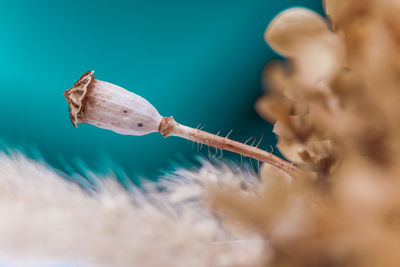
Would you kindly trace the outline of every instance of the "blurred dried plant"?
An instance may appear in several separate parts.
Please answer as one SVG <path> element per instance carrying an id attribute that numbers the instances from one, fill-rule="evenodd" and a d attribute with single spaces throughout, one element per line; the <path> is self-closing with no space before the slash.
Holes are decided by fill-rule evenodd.
<path id="1" fill-rule="evenodd" d="M 62 263 L 68 263 L 72 266 L 175 266 L 179 267 L 194 266 L 242 266 L 253 265 L 261 255 L 264 241 L 254 234 L 245 242 L 235 242 L 235 238 L 222 228 L 218 220 L 203 204 L 204 187 L 208 184 L 217 182 L 236 187 L 245 183 L 254 184 L 258 179 L 249 174 L 235 172 L 226 166 L 216 167 L 206 163 L 197 171 L 180 170 L 170 174 L 157 184 L 147 183 L 140 189 L 132 185 L 130 191 L 123 189 L 112 176 L 107 178 L 91 174 L 92 180 L 96 185 L 96 189 L 84 188 L 64 179 L 59 174 L 37 162 L 30 160 L 18 153 L 7 154 L 0 152 L 0 265 L 5 266 L 58 266 Z"/>
<path id="2" fill-rule="evenodd" d="M 275 124 L 274 131 L 278 136 L 278 148 L 286 158 L 296 163 L 303 170 L 301 178 L 288 182 L 284 174 L 265 165 L 260 175 L 265 184 L 256 190 L 239 192 L 226 187 L 222 190 L 215 187 L 210 193 L 210 205 L 227 220 L 240 221 L 242 227 L 254 230 L 270 241 L 260 265 L 282 266 L 400 266 L 400 167 L 400 61 L 400 2 L 393 0 L 363 0 L 359 1 L 337 0 L 325 0 L 324 5 L 328 20 L 307 9 L 295 8 L 284 11 L 273 20 L 265 32 L 265 41 L 278 53 L 287 58 L 285 62 L 273 62 L 265 68 L 265 83 L 269 90 L 256 104 L 256 108 L 261 115 Z"/>

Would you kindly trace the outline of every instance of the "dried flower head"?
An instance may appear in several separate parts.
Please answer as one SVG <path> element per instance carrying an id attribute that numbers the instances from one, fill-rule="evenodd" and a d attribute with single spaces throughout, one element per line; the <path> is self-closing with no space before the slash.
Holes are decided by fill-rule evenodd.
<path id="1" fill-rule="evenodd" d="M 64 95 L 69 104 L 70 117 L 73 124 L 76 128 L 78 123 L 87 123 L 122 134 L 129 135 L 143 135 L 158 131 L 162 117 L 154 107 L 145 99 L 125 89 L 113 84 L 95 79 L 93 75 L 94 71 L 89 71 L 82 76 L 73 86 L 64 93 Z"/>
<path id="2" fill-rule="evenodd" d="M 264 186 L 252 192 L 238 192 L 222 187 L 216 189 L 211 196 L 212 205 L 220 216 L 226 216 L 225 220 L 241 221 L 243 225 L 256 230 L 271 242 L 266 249 L 272 257 L 267 262 L 263 259 L 264 266 L 353 266 L 357 267 L 400 266 L 399 244 L 400 230 L 400 123 L 400 106 L 398 102 L 400 98 L 400 36 L 399 1 L 391 0 L 325 0 L 324 5 L 328 20 L 309 10 L 298 8 L 289 9 L 278 15 L 271 23 L 265 33 L 265 39 L 274 50 L 287 58 L 286 64 L 274 63 L 266 68 L 265 80 L 269 90 L 257 103 L 256 107 L 261 115 L 275 123 L 274 131 L 278 136 L 278 148 L 284 156 L 295 162 L 299 168 L 304 170 L 299 178 L 288 183 L 276 173 L 270 171 L 261 173 Z"/>

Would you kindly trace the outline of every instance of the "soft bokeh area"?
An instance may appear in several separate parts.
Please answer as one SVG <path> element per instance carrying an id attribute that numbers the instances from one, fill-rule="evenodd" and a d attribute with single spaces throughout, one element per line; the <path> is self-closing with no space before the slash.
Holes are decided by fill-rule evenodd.
<path id="1" fill-rule="evenodd" d="M 261 0 L 243 1 L 23 1 L 0 1 L 0 110 L 1 114 L 0 137 L 10 147 L 22 147 L 33 157 L 38 151 L 46 161 L 57 168 L 69 171 L 68 164 L 78 170 L 84 162 L 91 168 L 101 172 L 111 167 L 134 177 L 142 176 L 153 177 L 173 163 L 184 164 L 184 160 L 202 153 L 207 154 L 206 147 L 200 152 L 189 142 L 175 138 L 164 139 L 159 133 L 141 137 L 125 136 L 86 125 L 80 125 L 78 129 L 72 127 L 63 93 L 87 70 L 94 69 L 96 78 L 114 83 L 130 90 L 146 98 L 165 116 L 174 116 L 177 121 L 192 127 L 205 124 L 204 130 L 225 135 L 233 128 L 232 138 L 243 142 L 252 136 L 257 138 L 264 137 L 261 147 L 267 150 L 275 141 L 270 126 L 255 113 L 253 106 L 256 99 L 262 92 L 261 77 L 262 70 L 266 63 L 277 56 L 263 41 L 263 33 L 270 20 L 283 9 L 297 5 L 308 7 L 321 12 L 320 0 L 274 1 Z M 224 152 L 224 158 L 229 158 L 229 154 Z"/>

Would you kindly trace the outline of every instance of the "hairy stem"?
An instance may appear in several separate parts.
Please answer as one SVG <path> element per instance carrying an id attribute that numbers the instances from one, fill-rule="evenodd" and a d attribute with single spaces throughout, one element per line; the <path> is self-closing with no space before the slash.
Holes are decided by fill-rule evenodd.
<path id="1" fill-rule="evenodd" d="M 165 137 L 172 136 L 176 136 L 210 146 L 240 154 L 259 161 L 265 162 L 277 167 L 292 176 L 293 176 L 298 172 L 297 168 L 290 163 L 276 156 L 261 149 L 232 140 L 225 137 L 221 137 L 207 132 L 182 125 L 178 123 L 171 117 L 163 117 L 162 121 L 160 125 L 159 132 Z"/>

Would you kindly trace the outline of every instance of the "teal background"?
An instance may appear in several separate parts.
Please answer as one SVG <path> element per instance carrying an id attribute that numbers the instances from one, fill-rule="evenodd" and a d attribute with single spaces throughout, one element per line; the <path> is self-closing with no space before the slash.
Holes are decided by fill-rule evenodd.
<path id="1" fill-rule="evenodd" d="M 173 115 L 178 122 L 194 127 L 201 123 L 205 130 L 225 135 L 233 128 L 232 138 L 243 142 L 251 136 L 264 137 L 261 147 L 267 149 L 276 142 L 269 126 L 255 112 L 253 106 L 255 100 L 262 93 L 261 72 L 267 62 L 278 57 L 263 41 L 263 33 L 270 20 L 282 10 L 292 6 L 305 6 L 321 12 L 320 0 L 292 0 L 270 1 L 266 0 L 220 1 L 98 1 L 46 1 L 42 0 L 0 1 L 0 138 L 8 145 L 25 149 L 28 154 L 34 157 L 42 157 L 54 167 L 67 171 L 88 167 L 104 173 L 110 168 L 120 173 L 124 172 L 130 177 L 146 176 L 153 177 L 160 173 L 160 169 L 169 169 L 172 163 L 184 164 L 195 155 L 208 154 L 205 146 L 199 154 L 191 143 L 177 138 L 165 139 L 157 133 L 141 137 L 119 135 L 87 125 L 79 125 L 78 129 L 72 128 L 63 94 L 86 70 L 94 69 L 96 78 L 117 84 L 146 98 L 165 116 Z M 232 156 L 224 152 L 225 160 Z M 233 156 L 234 160 L 239 160 L 239 156 Z"/>

